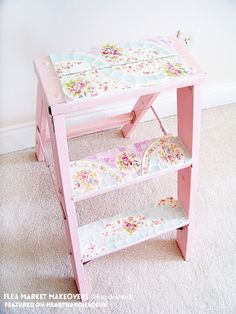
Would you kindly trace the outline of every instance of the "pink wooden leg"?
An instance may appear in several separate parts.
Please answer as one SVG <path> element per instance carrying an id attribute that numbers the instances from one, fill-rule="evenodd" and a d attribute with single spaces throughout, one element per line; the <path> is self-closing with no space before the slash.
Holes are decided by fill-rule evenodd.
<path id="1" fill-rule="evenodd" d="M 192 157 L 192 166 L 178 171 L 178 199 L 189 218 L 190 222 L 189 226 L 184 227 L 182 230 L 177 230 L 177 243 L 184 258 L 184 259 L 188 260 L 191 254 L 190 250 L 191 244 L 192 222 L 196 198 L 198 179 L 198 155 L 200 140 L 200 120 L 201 116 L 200 95 L 200 89 L 198 85 L 177 89 L 177 99 L 178 121 L 178 136 L 188 150 Z"/>
<path id="2" fill-rule="evenodd" d="M 38 161 L 42 161 L 44 160 L 43 151 L 43 147 L 41 147 L 39 137 L 40 135 L 42 145 L 44 146 L 46 142 L 46 132 L 47 122 L 46 105 L 44 101 L 42 90 L 42 89 L 39 83 L 38 85 L 37 94 L 37 101 L 36 120 L 36 156 Z"/>
<path id="3" fill-rule="evenodd" d="M 62 207 L 64 211 L 64 217 L 66 228 L 67 236 L 69 241 L 70 251 L 75 280 L 78 289 L 81 295 L 83 301 L 87 299 L 87 290 L 84 271 L 83 264 L 81 261 L 81 255 L 79 239 L 78 234 L 78 227 L 76 211 L 72 193 L 72 186 L 69 168 L 69 159 L 64 115 L 60 115 L 52 116 L 48 114 L 48 121 L 53 153 L 54 161 L 55 168 L 57 177 L 57 182 L 59 189 L 59 193 L 61 196 L 61 201 Z"/>
<path id="4" fill-rule="evenodd" d="M 156 99 L 159 94 L 153 94 L 149 95 L 141 96 L 138 100 L 133 109 L 133 111 L 135 114 L 135 118 L 128 123 L 122 128 L 122 132 L 124 137 L 130 137 L 134 129 L 138 123 L 144 115 L 148 109 L 152 106 L 153 103 Z"/>

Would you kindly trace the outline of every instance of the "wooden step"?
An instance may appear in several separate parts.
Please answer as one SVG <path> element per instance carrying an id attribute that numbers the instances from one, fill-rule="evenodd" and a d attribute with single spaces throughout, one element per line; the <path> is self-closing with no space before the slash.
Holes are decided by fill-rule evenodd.
<path id="1" fill-rule="evenodd" d="M 83 263 L 98 257 L 117 251 L 153 238 L 159 235 L 176 229 L 188 225 L 189 221 L 178 201 L 171 197 L 159 201 L 155 204 L 150 204 L 147 208 L 131 211 L 85 225 L 78 228 L 79 237 L 82 255 L 82 261 Z"/>
<path id="2" fill-rule="evenodd" d="M 73 186 L 73 190 L 74 200 L 77 201 L 97 195 L 143 181 L 170 171 L 174 171 L 191 166 L 191 158 L 186 149 L 177 137 L 171 135 L 167 135 L 156 139 L 148 140 L 124 147 L 117 148 L 103 153 L 99 153 L 80 160 L 71 162 L 70 168 Z"/>
<path id="3" fill-rule="evenodd" d="M 74 200 L 77 201 L 120 188 L 152 178 L 170 171 L 174 171 L 191 166 L 191 158 L 184 145 L 180 142 L 179 138 L 171 135 L 167 135 L 156 139 L 152 139 L 137 143 L 126 147 L 122 147 L 108 151 L 104 153 L 100 153 L 90 156 L 85 159 L 74 161 L 70 163 L 70 168 L 73 186 L 73 190 Z"/>

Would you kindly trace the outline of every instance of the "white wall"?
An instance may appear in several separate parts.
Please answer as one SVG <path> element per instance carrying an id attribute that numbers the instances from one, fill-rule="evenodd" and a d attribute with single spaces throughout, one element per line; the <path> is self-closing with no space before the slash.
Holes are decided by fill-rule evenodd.
<path id="1" fill-rule="evenodd" d="M 235 86 L 236 76 L 236 1 L 232 0 L 180 0 L 176 1 L 166 0 L 121 0 L 117 1 L 107 0 L 87 1 L 77 0 L 0 0 L 0 109 L 0 128 L 11 127 L 24 123 L 33 123 L 35 118 L 35 106 L 36 78 L 33 71 L 32 61 L 35 57 L 47 55 L 52 52 L 59 52 L 66 49 L 80 48 L 86 48 L 106 42 L 120 40 L 140 39 L 157 35 L 175 35 L 178 29 L 200 29 L 197 41 L 192 53 L 198 61 L 209 74 L 204 88 L 218 88 L 224 86 Z"/>

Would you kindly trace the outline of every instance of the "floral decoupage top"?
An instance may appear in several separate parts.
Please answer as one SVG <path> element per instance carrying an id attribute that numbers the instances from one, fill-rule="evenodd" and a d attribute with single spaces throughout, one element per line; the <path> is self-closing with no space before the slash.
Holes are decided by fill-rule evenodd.
<path id="1" fill-rule="evenodd" d="M 110 93 L 119 92 L 126 89 L 138 87 L 142 87 L 160 84 L 170 80 L 175 80 L 181 78 L 185 78 L 194 75 L 194 70 L 189 65 L 185 63 L 181 56 L 177 53 L 170 40 L 161 37 L 157 39 L 122 43 L 111 43 L 105 44 L 99 48 L 94 48 L 87 52 L 79 52 L 55 54 L 49 55 L 57 77 L 60 82 L 64 94 L 71 99 L 77 99 L 85 97 L 97 96 L 106 93 Z"/>

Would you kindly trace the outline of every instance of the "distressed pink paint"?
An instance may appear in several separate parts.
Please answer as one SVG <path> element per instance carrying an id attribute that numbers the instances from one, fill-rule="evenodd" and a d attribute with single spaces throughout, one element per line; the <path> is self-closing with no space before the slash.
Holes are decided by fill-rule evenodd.
<path id="1" fill-rule="evenodd" d="M 191 245 L 188 243 L 191 242 L 191 227 L 197 190 L 198 174 L 198 159 L 200 140 L 200 122 L 201 114 L 200 93 L 200 89 L 198 85 L 193 86 L 184 87 L 177 90 L 178 125 L 178 136 L 188 150 L 192 157 L 192 166 L 178 171 L 178 199 L 183 207 L 190 220 L 190 224 L 182 229 L 177 231 L 177 242 L 184 258 L 189 260 L 191 253 L 190 254 Z"/>
<path id="2" fill-rule="evenodd" d="M 48 122 L 52 145 L 55 168 L 57 173 L 57 176 L 59 192 L 62 196 L 63 201 L 62 206 L 64 210 L 64 218 L 68 237 L 70 246 L 70 254 L 72 258 L 72 264 L 76 283 L 81 295 L 86 295 L 87 291 L 83 265 L 81 261 L 80 246 L 78 235 L 78 226 L 75 206 L 72 195 L 72 187 L 70 174 L 69 169 L 69 159 L 64 115 L 50 116 L 48 113 Z"/>

